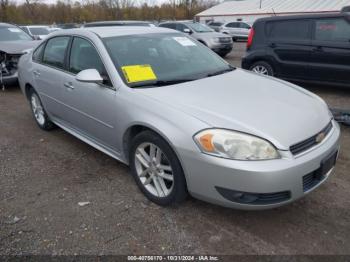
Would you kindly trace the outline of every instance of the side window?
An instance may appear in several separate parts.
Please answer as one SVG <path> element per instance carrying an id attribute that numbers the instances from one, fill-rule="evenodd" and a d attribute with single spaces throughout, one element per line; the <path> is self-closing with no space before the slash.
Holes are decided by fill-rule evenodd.
<path id="1" fill-rule="evenodd" d="M 350 42 L 350 24 L 345 20 L 341 18 L 334 18 L 332 19 L 324 19 L 316 20 L 315 25 L 315 40 L 324 41 Z"/>
<path id="2" fill-rule="evenodd" d="M 234 22 L 227 24 L 226 27 L 237 28 L 239 27 L 238 23 Z"/>
<path id="3" fill-rule="evenodd" d="M 96 69 L 104 80 L 104 85 L 112 86 L 111 81 L 110 81 L 107 73 L 100 57 L 94 46 L 88 41 L 82 38 L 75 37 L 72 44 L 70 56 L 69 61 L 69 71 L 76 74 L 83 70 L 88 69 Z"/>
<path id="4" fill-rule="evenodd" d="M 66 51 L 69 43 L 70 37 L 56 37 L 49 40 L 48 41 L 45 48 L 42 62 L 58 68 L 64 68 L 64 64 Z"/>
<path id="5" fill-rule="evenodd" d="M 310 22 L 307 20 L 289 20 L 291 21 L 286 21 L 268 22 L 266 25 L 266 32 L 268 37 L 272 39 L 289 40 L 306 40 L 310 39 L 309 28 Z"/>
<path id="6" fill-rule="evenodd" d="M 244 23 L 240 23 L 240 28 L 246 29 L 250 29 L 251 28 L 248 24 Z"/>
<path id="7" fill-rule="evenodd" d="M 43 43 L 38 47 L 36 49 L 36 51 L 35 49 L 32 56 L 32 60 L 37 62 L 41 62 L 42 58 L 45 45 L 45 43 Z"/>
<path id="8" fill-rule="evenodd" d="M 159 27 L 163 27 L 171 29 L 176 29 L 176 24 L 172 24 L 168 23 L 169 24 L 164 24 Z"/>
<path id="9" fill-rule="evenodd" d="M 182 24 L 178 23 L 180 24 L 177 24 L 176 30 L 183 32 L 184 32 L 184 29 L 189 29 L 186 25 Z"/>

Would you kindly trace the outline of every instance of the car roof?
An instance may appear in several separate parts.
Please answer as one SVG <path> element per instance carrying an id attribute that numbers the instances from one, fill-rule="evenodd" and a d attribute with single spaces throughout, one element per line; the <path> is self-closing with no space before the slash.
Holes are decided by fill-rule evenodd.
<path id="1" fill-rule="evenodd" d="M 25 27 L 32 28 L 44 28 L 42 27 L 47 28 L 48 28 L 48 26 L 42 25 L 28 25 Z"/>
<path id="2" fill-rule="evenodd" d="M 130 20 L 113 20 L 111 21 L 101 21 L 91 22 L 85 23 L 85 25 L 96 24 L 125 24 L 142 23 L 147 24 L 151 24 L 151 23 L 146 21 Z"/>
<path id="3" fill-rule="evenodd" d="M 345 13 L 335 12 L 334 13 L 322 14 L 316 14 L 298 15 L 281 16 L 267 17 L 258 19 L 256 22 L 276 21 L 293 20 L 306 19 L 325 18 L 333 18 L 344 17 L 349 16 Z"/>
<path id="4" fill-rule="evenodd" d="M 92 27 L 73 29 L 62 30 L 55 32 L 54 33 L 55 36 L 62 35 L 72 35 L 76 34 L 83 35 L 88 34 L 86 33 L 91 32 L 97 35 L 102 38 L 118 36 L 135 35 L 149 34 L 158 33 L 174 33 L 178 31 L 166 28 L 154 27 L 133 26 L 129 26 L 127 27 L 121 27 L 117 29 L 114 27 Z"/>

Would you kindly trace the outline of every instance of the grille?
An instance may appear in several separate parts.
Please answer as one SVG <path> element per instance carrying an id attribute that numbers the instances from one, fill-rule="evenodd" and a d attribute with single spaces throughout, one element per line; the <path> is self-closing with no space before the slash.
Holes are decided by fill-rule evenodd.
<path id="1" fill-rule="evenodd" d="M 303 191 L 305 192 L 312 189 L 313 188 L 319 184 L 325 177 L 325 175 L 322 175 L 320 171 L 318 170 L 313 172 L 309 174 L 308 174 L 303 177 Z"/>
<path id="2" fill-rule="evenodd" d="M 296 155 L 301 153 L 309 149 L 318 144 L 317 139 L 318 135 L 322 133 L 326 136 L 329 134 L 332 129 L 332 122 L 330 122 L 326 127 L 317 134 L 303 141 L 291 146 L 290 149 L 293 155 Z"/>
<path id="3" fill-rule="evenodd" d="M 220 38 L 219 39 L 220 43 L 230 43 L 231 42 L 231 38 L 227 37 L 222 37 Z"/>

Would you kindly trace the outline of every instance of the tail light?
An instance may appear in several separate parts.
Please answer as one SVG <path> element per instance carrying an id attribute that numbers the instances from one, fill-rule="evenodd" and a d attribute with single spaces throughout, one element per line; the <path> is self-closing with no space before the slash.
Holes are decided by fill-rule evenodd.
<path id="1" fill-rule="evenodd" d="M 247 43 L 247 48 L 248 50 L 251 46 L 252 45 L 255 32 L 253 26 L 250 30 Z"/>

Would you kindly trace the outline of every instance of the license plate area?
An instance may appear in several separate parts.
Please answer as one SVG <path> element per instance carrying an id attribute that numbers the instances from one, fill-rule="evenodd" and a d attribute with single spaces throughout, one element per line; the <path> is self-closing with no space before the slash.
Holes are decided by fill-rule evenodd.
<path id="1" fill-rule="evenodd" d="M 336 151 L 331 154 L 331 155 L 324 159 L 321 163 L 321 167 L 319 172 L 322 177 L 324 176 L 335 166 L 337 158 L 338 152 L 339 151 Z"/>
<path id="2" fill-rule="evenodd" d="M 311 173 L 308 174 L 303 177 L 303 188 L 304 192 L 306 192 L 314 188 L 315 187 L 324 180 L 327 174 L 335 165 L 337 159 L 338 151 L 335 151 L 324 159 L 321 163 L 321 164 L 320 168 Z"/>

